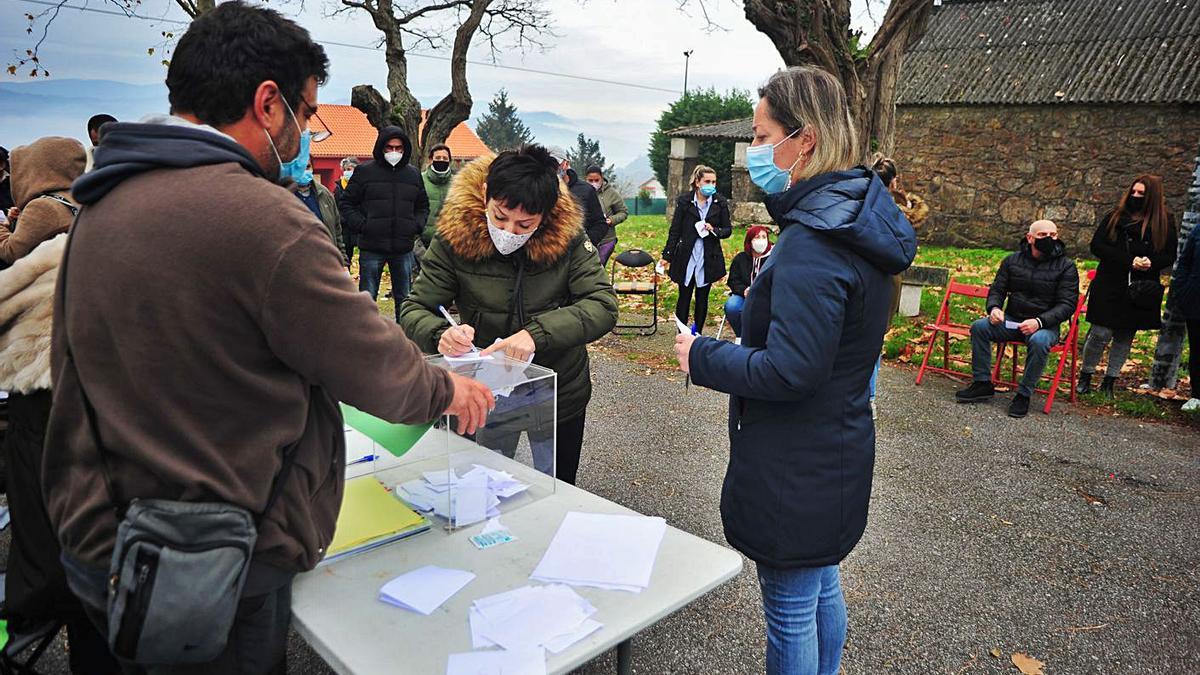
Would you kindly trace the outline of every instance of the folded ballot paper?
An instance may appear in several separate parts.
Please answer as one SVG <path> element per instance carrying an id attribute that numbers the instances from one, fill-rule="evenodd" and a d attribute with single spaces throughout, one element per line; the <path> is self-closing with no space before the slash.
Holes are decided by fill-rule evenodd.
<path id="1" fill-rule="evenodd" d="M 430 614 L 477 576 L 470 572 L 427 565 L 395 578 L 390 581 L 381 588 L 379 598 L 383 602 L 426 615 Z"/>
<path id="2" fill-rule="evenodd" d="M 500 515 L 499 507 L 502 501 L 527 490 L 529 486 L 506 472 L 475 464 L 472 469 L 459 477 L 453 469 L 424 472 L 421 479 L 411 480 L 397 486 L 396 493 L 403 500 L 417 510 L 426 513 L 431 512 L 448 520 L 453 519 L 455 527 L 468 526 Z"/>
<path id="3" fill-rule="evenodd" d="M 637 593 L 648 587 L 659 548 L 666 529 L 665 519 L 658 517 L 568 512 L 543 557 L 530 578 L 539 581 L 626 591 Z"/>
<path id="4" fill-rule="evenodd" d="M 509 651 L 544 649 L 557 654 L 601 628 L 602 624 L 590 617 L 598 611 L 586 600 L 569 587 L 563 585 L 527 586 L 474 601 L 469 611 L 469 620 L 473 649 L 497 646 Z"/>

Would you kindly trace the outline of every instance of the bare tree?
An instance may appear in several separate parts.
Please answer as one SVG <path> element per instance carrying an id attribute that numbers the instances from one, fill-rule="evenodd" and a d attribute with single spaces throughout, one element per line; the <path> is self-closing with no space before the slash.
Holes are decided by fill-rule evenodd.
<path id="1" fill-rule="evenodd" d="M 905 53 L 923 37 L 934 4 L 933 0 L 890 0 L 875 36 L 865 48 L 858 44 L 859 36 L 851 30 L 851 0 L 742 0 L 746 18 L 761 32 L 770 38 L 786 64 L 790 66 L 810 64 L 819 66 L 838 76 L 845 88 L 851 112 L 857 124 L 859 135 L 859 155 L 865 159 L 874 147 L 886 154 L 894 153 L 896 90 Z M 706 3 L 716 0 L 679 0 L 681 9 L 691 2 L 697 3 L 707 20 L 708 14 Z"/>
<path id="2" fill-rule="evenodd" d="M 370 85 L 356 85 L 352 91 L 351 104 L 365 113 L 376 128 L 391 124 L 401 127 L 414 143 L 414 155 L 421 156 L 421 149 L 444 141 L 458 124 L 468 119 L 472 106 L 466 71 L 468 51 L 478 36 L 487 44 L 494 58 L 499 53 L 501 37 L 513 37 L 520 48 L 542 47 L 541 38 L 551 33 L 549 15 L 541 0 L 446 0 L 442 2 L 411 3 L 392 0 L 338 0 L 342 10 L 355 9 L 368 13 L 380 33 L 388 71 L 387 79 L 388 99 Z M 454 14 L 455 27 L 450 60 L 451 87 L 449 92 L 429 111 L 424 130 L 420 134 L 421 106 L 408 87 L 407 41 L 432 48 L 444 48 L 446 31 L 431 22 L 447 14 Z"/>
<path id="3" fill-rule="evenodd" d="M 7 67 L 8 74 L 15 75 L 21 69 L 32 64 L 29 77 L 48 77 L 50 73 L 41 62 L 40 49 L 48 36 L 52 25 L 68 2 L 68 0 L 57 0 L 38 13 L 26 13 L 24 17 L 28 23 L 26 33 L 32 36 L 40 29 L 40 35 L 34 44 L 21 53 L 14 50 L 14 57 Z M 174 4 L 178 6 L 188 15 L 189 19 L 193 19 L 215 8 L 217 0 L 167 0 L 166 5 Z M 103 4 L 110 8 L 109 13 L 118 12 L 132 18 L 142 6 L 142 0 L 104 0 Z M 170 47 L 175 37 L 174 32 L 162 31 L 163 41 L 156 47 L 147 48 L 148 55 L 153 56 L 157 50 Z"/>

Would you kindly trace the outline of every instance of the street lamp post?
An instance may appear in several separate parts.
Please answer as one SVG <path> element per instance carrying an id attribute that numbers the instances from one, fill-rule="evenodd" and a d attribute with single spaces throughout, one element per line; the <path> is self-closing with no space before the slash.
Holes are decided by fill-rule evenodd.
<path id="1" fill-rule="evenodd" d="M 683 94 L 686 99 L 688 92 L 688 72 L 690 60 L 690 56 L 694 53 L 694 49 L 682 52 L 685 57 L 685 74 Z"/>

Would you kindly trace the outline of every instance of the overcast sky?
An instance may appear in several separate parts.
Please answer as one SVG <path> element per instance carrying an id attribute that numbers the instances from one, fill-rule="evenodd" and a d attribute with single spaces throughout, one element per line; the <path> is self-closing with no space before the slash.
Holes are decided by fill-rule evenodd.
<path id="1" fill-rule="evenodd" d="M 693 49 L 688 87 L 740 88 L 750 90 L 783 64 L 771 43 L 745 20 L 740 3 L 729 0 L 708 0 L 710 17 L 727 29 L 708 32 L 695 7 L 690 14 L 678 9 L 678 0 L 544 0 L 552 15 L 556 36 L 547 36 L 545 50 L 507 50 L 497 59 L 500 65 L 552 71 L 668 90 L 659 91 L 475 65 L 468 66 L 468 75 L 477 110 L 502 86 L 522 111 L 550 111 L 577 121 L 595 120 L 611 132 L 625 125 L 640 139 L 683 87 L 684 50 Z M 138 84 L 162 82 L 165 72 L 158 55 L 149 56 L 146 51 L 163 43 L 160 31 L 181 31 L 181 26 L 63 9 L 40 53 L 53 78 L 105 79 Z M 379 35 L 367 16 L 358 10 L 328 17 L 331 0 L 270 4 L 293 17 L 325 45 L 331 60 L 331 77 L 320 93 L 323 102 L 348 103 L 351 86 L 369 82 L 385 93 L 386 67 L 381 52 L 329 44 L 372 45 Z M 411 55 L 409 86 L 427 104 L 444 94 L 449 85 L 448 62 Z M 28 47 L 23 13 L 37 13 L 43 7 L 18 0 L 0 0 L 0 52 Z M 172 0 L 143 0 L 139 13 L 177 20 L 187 18 Z M 873 22 L 864 10 L 866 0 L 855 0 L 856 22 L 869 29 Z M 623 147 L 609 156 L 620 164 L 632 160 L 637 150 Z M 492 56 L 483 44 L 472 48 L 470 59 L 490 62 Z M 67 0 L 71 4 L 105 8 L 103 0 Z M 23 72 L 16 78 L 3 74 L 0 84 L 29 81 Z"/>

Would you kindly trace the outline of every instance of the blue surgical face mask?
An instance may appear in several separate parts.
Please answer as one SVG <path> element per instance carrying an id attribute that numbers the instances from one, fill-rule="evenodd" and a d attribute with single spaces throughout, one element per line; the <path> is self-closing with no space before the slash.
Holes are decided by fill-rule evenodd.
<path id="1" fill-rule="evenodd" d="M 797 129 L 776 144 L 755 146 L 749 147 L 746 152 L 746 165 L 751 180 L 767 194 L 781 193 L 789 187 L 791 182 L 790 177 L 791 171 L 800 160 L 801 156 L 786 170 L 779 168 L 774 162 L 774 150 L 778 145 L 791 138 L 801 130 Z"/>
<path id="2" fill-rule="evenodd" d="M 265 134 L 280 166 L 278 181 L 285 182 L 288 178 L 298 183 L 300 177 L 304 172 L 309 162 L 311 132 L 300 129 L 294 113 L 286 100 L 281 97 L 299 133 L 299 149 L 296 156 L 292 160 L 284 162 L 280 156 L 275 144 L 268 131 L 264 129 Z"/>
<path id="3" fill-rule="evenodd" d="M 708 185 L 704 185 L 699 188 L 700 193 L 706 197 L 710 197 L 714 195 L 717 191 L 716 185 L 709 184 Z"/>

